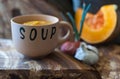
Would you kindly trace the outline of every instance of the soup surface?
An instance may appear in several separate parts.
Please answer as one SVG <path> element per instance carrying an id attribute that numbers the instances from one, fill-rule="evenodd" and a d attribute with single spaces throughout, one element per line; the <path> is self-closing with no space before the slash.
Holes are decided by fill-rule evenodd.
<path id="1" fill-rule="evenodd" d="M 38 21 L 32 21 L 24 22 L 23 25 L 32 26 L 40 26 L 52 24 L 51 23 L 50 21 L 44 21 L 40 20 Z"/>

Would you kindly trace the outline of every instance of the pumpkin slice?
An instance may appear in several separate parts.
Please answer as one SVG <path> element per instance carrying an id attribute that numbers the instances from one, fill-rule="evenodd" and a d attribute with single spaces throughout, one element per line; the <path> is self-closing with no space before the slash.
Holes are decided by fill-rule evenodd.
<path id="1" fill-rule="evenodd" d="M 115 30 L 117 26 L 117 11 L 116 13 L 117 6 L 115 5 L 104 5 L 106 6 L 102 6 L 99 11 L 95 14 L 94 15 L 90 13 L 87 13 L 84 23 L 82 33 L 81 38 L 88 43 L 95 44 L 101 43 L 106 41 L 109 40 L 119 34 L 115 32 Z M 76 12 L 75 16 L 76 24 L 78 31 L 80 30 L 80 22 L 82 15 L 82 10 L 80 7 Z"/>

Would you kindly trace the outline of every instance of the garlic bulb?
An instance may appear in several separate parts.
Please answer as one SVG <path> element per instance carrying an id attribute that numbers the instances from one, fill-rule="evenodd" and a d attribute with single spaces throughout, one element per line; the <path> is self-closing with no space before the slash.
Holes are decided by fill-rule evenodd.
<path id="1" fill-rule="evenodd" d="M 74 57 L 77 59 L 82 61 L 87 64 L 91 65 L 97 63 L 99 59 L 99 53 L 97 48 L 93 46 L 89 45 L 87 45 L 87 44 L 83 42 L 79 45 L 81 46 L 76 50 L 76 53 Z"/>

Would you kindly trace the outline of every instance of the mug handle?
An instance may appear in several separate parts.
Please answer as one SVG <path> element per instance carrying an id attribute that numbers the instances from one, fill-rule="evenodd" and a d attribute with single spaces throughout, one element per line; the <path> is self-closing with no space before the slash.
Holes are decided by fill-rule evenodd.
<path id="1" fill-rule="evenodd" d="M 71 24 L 65 21 L 60 21 L 58 27 L 59 25 L 59 30 L 58 28 L 59 31 L 58 39 L 59 43 L 60 44 L 61 44 L 68 40 L 73 41 L 74 37 L 73 36 L 73 30 Z M 65 35 L 61 36 L 63 35 L 59 32 L 61 31 L 62 31 L 62 28 L 66 30 L 67 32 L 66 31 Z"/>

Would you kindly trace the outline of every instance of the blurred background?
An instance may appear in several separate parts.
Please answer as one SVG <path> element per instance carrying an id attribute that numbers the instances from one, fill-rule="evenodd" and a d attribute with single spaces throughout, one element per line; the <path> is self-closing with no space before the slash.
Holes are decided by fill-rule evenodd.
<path id="1" fill-rule="evenodd" d="M 0 38 L 11 38 L 11 31 L 10 20 L 11 18 L 19 15 L 30 14 L 37 14 L 42 13 L 52 15 L 59 17 L 60 21 L 61 20 L 66 16 L 64 15 L 66 11 L 68 11 L 72 13 L 73 15 L 72 6 L 72 2 L 71 2 L 68 0 L 63 0 L 65 1 L 61 0 L 0 0 Z"/>
<path id="2" fill-rule="evenodd" d="M 56 16 L 61 20 L 65 20 L 69 21 L 69 20 L 66 15 L 66 12 L 70 12 L 74 17 L 74 14 L 77 8 L 80 7 L 80 6 L 84 1 L 86 4 L 91 3 L 92 5 L 91 10 L 90 8 L 89 12 L 94 13 L 95 13 L 99 10 L 100 6 L 107 4 L 115 4 L 120 5 L 120 0 L 0 0 L 0 38 L 11 38 L 11 31 L 10 20 L 11 18 L 19 15 L 28 14 L 35 14 L 42 13 Z"/>

